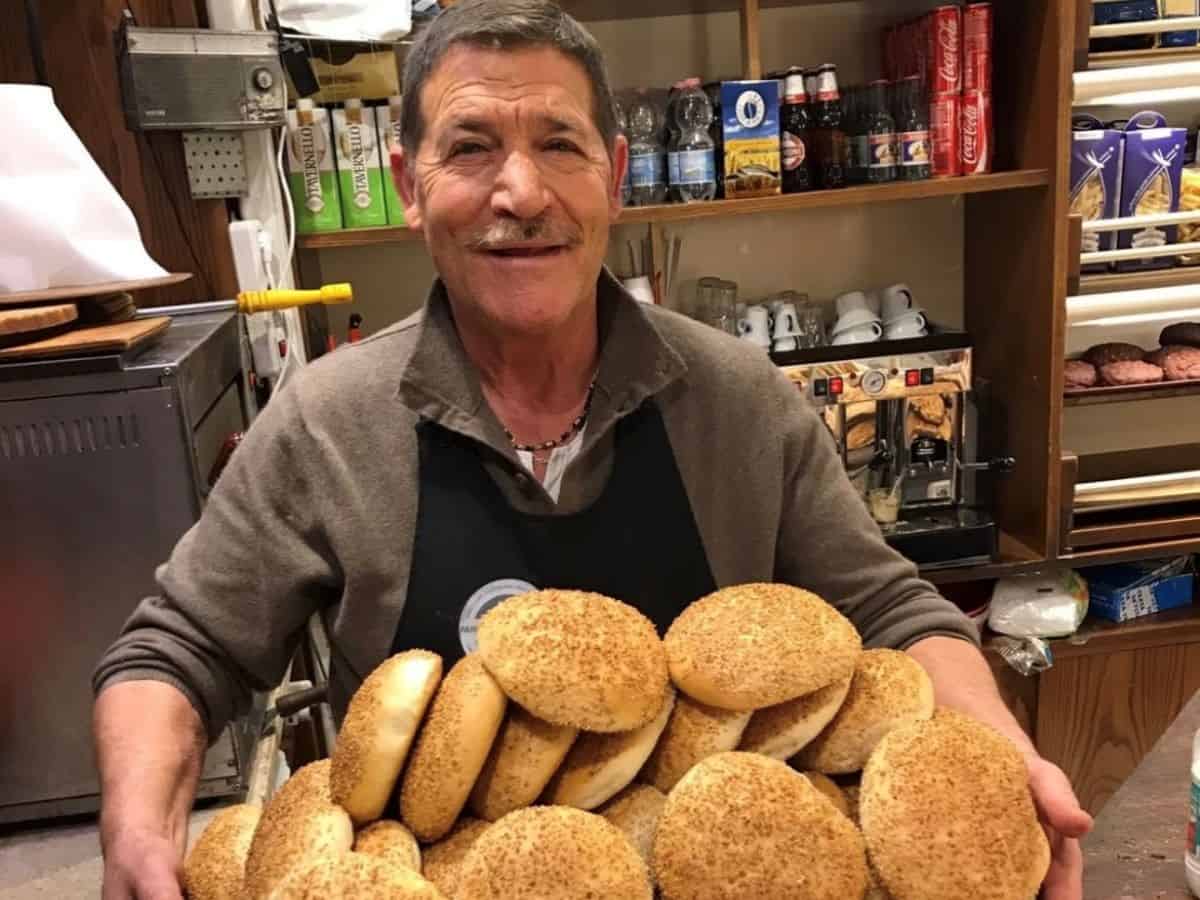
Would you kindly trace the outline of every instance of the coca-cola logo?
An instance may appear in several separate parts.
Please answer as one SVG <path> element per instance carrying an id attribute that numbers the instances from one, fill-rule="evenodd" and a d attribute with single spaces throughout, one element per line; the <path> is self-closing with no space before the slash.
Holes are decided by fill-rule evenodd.
<path id="1" fill-rule="evenodd" d="M 957 21 L 953 18 L 940 18 L 937 23 L 937 42 L 942 51 L 940 63 L 940 74 L 946 83 L 956 83 L 958 78 L 959 56 L 959 29 Z"/>
<path id="2" fill-rule="evenodd" d="M 979 112 L 978 107 L 973 105 L 964 107 L 962 114 L 962 155 L 965 160 L 976 160 L 977 151 L 979 124 Z"/>

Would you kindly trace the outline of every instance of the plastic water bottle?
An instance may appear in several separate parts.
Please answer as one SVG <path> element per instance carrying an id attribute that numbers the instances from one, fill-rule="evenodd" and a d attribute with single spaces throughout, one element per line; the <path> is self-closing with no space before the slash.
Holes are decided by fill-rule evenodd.
<path id="1" fill-rule="evenodd" d="M 677 138 L 669 153 L 668 165 L 671 199 L 683 202 L 712 200 L 716 195 L 715 146 L 708 130 L 713 116 L 712 107 L 697 77 L 683 83 L 682 89 L 675 99 L 674 108 Z"/>
<path id="2" fill-rule="evenodd" d="M 638 95 L 631 102 L 627 113 L 630 148 L 631 194 L 630 203 L 635 206 L 663 203 L 667 195 L 666 163 L 664 148 L 660 140 L 660 118 L 651 101 L 643 95 Z"/>
<path id="3" fill-rule="evenodd" d="M 629 205 L 631 197 L 631 166 L 627 165 L 621 182 L 621 197 L 623 205 Z M 625 136 L 628 142 L 629 137 L 627 116 L 620 103 L 613 103 L 618 130 Z"/>
<path id="4" fill-rule="evenodd" d="M 1191 765 L 1191 781 L 1185 869 L 1186 881 L 1193 895 L 1200 897 L 1200 825 L 1198 821 L 1200 817 L 1200 730 L 1194 735 Z"/>

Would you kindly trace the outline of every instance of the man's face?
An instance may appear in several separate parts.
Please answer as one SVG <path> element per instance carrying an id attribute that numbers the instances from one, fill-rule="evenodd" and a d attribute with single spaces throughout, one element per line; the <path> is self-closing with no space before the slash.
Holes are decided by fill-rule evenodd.
<path id="1" fill-rule="evenodd" d="M 425 84 L 419 97 L 425 130 L 414 160 L 397 151 L 391 162 L 410 226 L 422 228 L 437 268 L 456 304 L 469 304 L 499 330 L 527 334 L 550 332 L 594 299 L 595 282 L 607 247 L 609 226 L 620 210 L 620 180 L 628 157 L 624 138 L 618 138 L 611 160 L 592 116 L 592 92 L 584 69 L 571 58 L 549 47 L 504 51 L 461 45 L 450 48 Z"/>

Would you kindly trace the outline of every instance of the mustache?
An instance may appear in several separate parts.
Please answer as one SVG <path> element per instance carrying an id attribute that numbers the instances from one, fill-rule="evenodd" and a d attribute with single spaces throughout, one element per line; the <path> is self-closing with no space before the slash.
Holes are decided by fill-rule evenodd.
<path id="1" fill-rule="evenodd" d="M 466 244 L 470 249 L 484 251 L 514 243 L 541 242 L 574 247 L 582 242 L 582 234 L 580 228 L 568 223 L 560 223 L 545 217 L 530 220 L 500 219 L 467 235 Z"/>

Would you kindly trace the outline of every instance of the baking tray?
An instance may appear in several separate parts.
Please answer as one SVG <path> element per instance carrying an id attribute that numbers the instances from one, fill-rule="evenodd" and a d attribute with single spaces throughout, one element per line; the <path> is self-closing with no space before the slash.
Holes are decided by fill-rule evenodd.
<path id="1" fill-rule="evenodd" d="M 1088 388 L 1069 389 L 1063 391 L 1066 405 L 1090 405 L 1140 399 L 1165 398 L 1175 396 L 1184 396 L 1200 393 L 1200 379 L 1187 379 L 1118 386 L 1105 385 Z"/>

